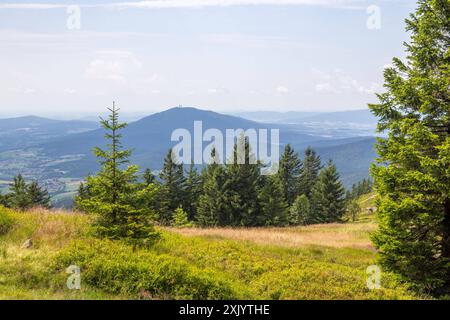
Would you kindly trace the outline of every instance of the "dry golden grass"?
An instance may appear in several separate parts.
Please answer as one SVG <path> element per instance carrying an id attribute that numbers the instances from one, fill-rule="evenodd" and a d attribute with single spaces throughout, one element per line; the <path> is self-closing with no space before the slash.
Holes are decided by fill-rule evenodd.
<path id="1" fill-rule="evenodd" d="M 263 245 L 272 245 L 295 248 L 312 245 L 325 246 L 336 248 L 342 248 L 347 247 L 373 249 L 369 236 L 376 228 L 375 222 L 366 222 L 364 223 L 340 224 L 329 224 L 282 228 L 185 228 L 181 229 L 173 228 L 168 228 L 168 230 L 187 236 L 193 236 L 210 237 L 248 241 Z"/>
<path id="2" fill-rule="evenodd" d="M 72 239 L 76 238 L 86 231 L 86 222 L 88 218 L 86 215 L 72 211 L 56 210 L 49 210 L 41 208 L 35 208 L 20 214 L 21 220 L 28 220 L 27 222 L 32 224 L 31 232 L 29 235 L 33 242 L 33 246 L 48 246 L 60 248 Z"/>

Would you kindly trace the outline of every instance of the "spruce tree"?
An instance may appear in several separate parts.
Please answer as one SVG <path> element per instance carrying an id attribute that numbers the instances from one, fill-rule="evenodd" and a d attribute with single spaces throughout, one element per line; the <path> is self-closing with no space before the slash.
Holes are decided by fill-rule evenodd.
<path id="1" fill-rule="evenodd" d="M 170 148 L 164 160 L 164 164 L 160 176 L 162 186 L 160 221 L 164 224 L 170 224 L 174 210 L 181 206 L 181 207 L 185 204 L 186 198 L 186 180 L 184 173 L 183 164 L 179 163 L 178 162 L 175 155 Z"/>
<path id="2" fill-rule="evenodd" d="M 187 173 L 186 184 L 186 197 L 184 207 L 188 215 L 189 220 L 194 220 L 196 214 L 199 198 L 201 193 L 202 181 L 201 177 L 195 167 L 193 162 L 192 162 Z"/>
<path id="3" fill-rule="evenodd" d="M 345 190 L 340 181 L 338 172 L 331 160 L 326 167 L 321 170 L 319 176 L 318 180 L 312 191 L 311 204 L 312 216 L 313 214 L 312 220 L 316 223 L 324 223 L 341 222 L 345 211 Z"/>
<path id="4" fill-rule="evenodd" d="M 288 224 L 288 205 L 284 197 L 283 189 L 278 177 L 272 176 L 261 177 L 261 186 L 258 194 L 258 198 L 260 211 L 258 215 L 256 224 L 259 226 L 270 226 L 268 225 L 282 226 Z"/>
<path id="5" fill-rule="evenodd" d="M 28 191 L 27 185 L 25 180 L 21 174 L 20 174 L 13 178 L 13 183 L 10 188 L 9 200 L 10 206 L 16 209 L 23 210 L 29 209 L 33 205 Z"/>
<path id="6" fill-rule="evenodd" d="M 322 166 L 320 156 L 316 155 L 316 153 L 310 146 L 305 150 L 305 154 L 303 162 L 303 167 L 299 179 L 299 187 L 298 185 L 299 194 L 304 194 L 310 199 L 312 195 L 312 190 L 318 179 L 319 172 Z"/>
<path id="7" fill-rule="evenodd" d="M 146 186 L 156 183 L 156 178 L 152 172 L 148 167 L 147 169 L 145 169 L 143 176 L 143 181 Z"/>
<path id="8" fill-rule="evenodd" d="M 381 265 L 387 270 L 395 272 L 404 279 L 416 284 L 418 289 L 438 293 L 450 289 L 450 89 L 450 2 L 446 0 L 420 0 L 416 11 L 406 21 L 406 29 L 411 35 L 410 43 L 405 43 L 407 55 L 405 60 L 394 58 L 392 67 L 385 69 L 384 74 L 386 92 L 378 94 L 379 104 L 370 105 L 371 110 L 379 119 L 378 130 L 388 136 L 384 139 L 378 139 L 377 150 L 379 155 L 378 164 L 372 167 L 372 174 L 375 179 L 375 188 L 378 194 L 377 198 L 379 229 L 373 237 L 374 244 L 379 249 Z"/>
<path id="9" fill-rule="evenodd" d="M 256 161 L 252 152 L 250 144 L 247 138 L 242 135 L 238 139 L 233 151 L 232 158 L 232 164 L 226 165 L 226 182 L 224 186 L 225 198 L 225 213 L 230 224 L 237 226 L 254 226 L 258 224 L 260 220 L 257 215 L 260 213 L 258 199 L 258 190 L 261 164 Z"/>
<path id="10" fill-rule="evenodd" d="M 223 166 L 219 165 L 215 149 L 213 149 L 211 153 L 211 158 L 216 160 L 211 161 L 211 162 L 202 173 L 202 192 L 199 198 L 196 216 L 195 217 L 197 224 L 204 227 L 211 226 L 216 226 L 220 225 L 224 226 L 230 223 L 229 219 L 223 214 L 225 213 L 224 206 L 224 191 L 223 187 L 225 182 L 225 172 Z"/>
<path id="11" fill-rule="evenodd" d="M 292 205 L 294 201 L 298 194 L 299 184 L 299 177 L 302 170 L 302 164 L 297 153 L 295 152 L 289 144 L 287 144 L 282 155 L 280 159 L 279 166 L 279 170 L 277 176 L 281 184 L 282 189 L 284 198 L 288 205 Z"/>
<path id="12" fill-rule="evenodd" d="M 47 190 L 39 185 L 37 181 L 33 181 L 27 185 L 27 191 L 31 204 L 31 206 L 35 206 L 44 208 L 49 209 L 51 208 L 51 198 Z"/>
<path id="13" fill-rule="evenodd" d="M 145 194 L 139 188 L 137 177 L 138 167 L 128 165 L 131 152 L 123 148 L 121 142 L 122 135 L 118 132 L 125 127 L 127 123 L 119 123 L 118 110 L 113 103 L 113 108 L 107 108 L 110 112 L 108 119 L 101 119 L 101 125 L 106 131 L 105 137 L 109 142 L 106 149 L 95 148 L 94 153 L 99 160 L 101 168 L 97 175 L 88 177 L 86 184 L 89 191 L 88 196 L 79 198 L 77 204 L 79 208 L 88 213 L 94 215 L 94 229 L 97 236 L 113 239 L 123 239 L 135 245 L 149 245 L 159 236 L 155 231 L 151 219 L 152 214 L 151 209 L 139 206 L 141 199 Z"/>

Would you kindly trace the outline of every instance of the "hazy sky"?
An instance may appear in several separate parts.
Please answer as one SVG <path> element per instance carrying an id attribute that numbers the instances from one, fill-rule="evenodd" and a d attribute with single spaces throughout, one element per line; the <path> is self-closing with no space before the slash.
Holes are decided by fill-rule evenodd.
<path id="1" fill-rule="evenodd" d="M 123 0 L 49 1 L 40 3 L 30 1 L 0 2 L 0 114 L 35 114 L 73 112 L 100 112 L 115 99 L 125 112 L 143 111 L 152 112 L 181 104 L 220 111 L 265 110 L 344 110 L 365 108 L 368 102 L 376 101 L 373 93 L 382 91 L 382 72 L 393 56 L 403 56 L 402 42 L 408 39 L 404 29 L 404 18 L 416 8 L 413 0 L 178 0 L 129 1 Z M 67 8 L 68 3 L 80 6 Z M 376 19 L 379 7 L 381 20 Z M 81 20 L 77 19 L 78 8 Z"/>

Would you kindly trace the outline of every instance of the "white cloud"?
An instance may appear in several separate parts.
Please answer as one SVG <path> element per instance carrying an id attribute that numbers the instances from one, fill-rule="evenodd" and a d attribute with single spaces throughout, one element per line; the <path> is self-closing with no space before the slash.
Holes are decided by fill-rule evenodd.
<path id="1" fill-rule="evenodd" d="M 324 72 L 317 69 L 312 69 L 313 77 L 319 81 L 315 86 L 315 91 L 323 93 L 330 93 L 339 94 L 345 92 L 354 92 L 372 95 L 381 89 L 381 85 L 376 83 L 372 83 L 368 86 L 362 84 L 351 76 L 347 74 L 341 69 L 334 69 L 333 72 L 329 73 Z"/>
<path id="2" fill-rule="evenodd" d="M 118 61 L 108 61 L 97 59 L 90 63 L 85 72 L 85 76 L 90 79 L 110 80 L 117 81 L 125 81 L 125 78 L 121 75 L 122 71 L 122 67 Z"/>
<path id="3" fill-rule="evenodd" d="M 276 89 L 277 92 L 281 94 L 285 94 L 290 92 L 290 91 L 287 87 L 283 86 L 278 86 Z"/>
<path id="4" fill-rule="evenodd" d="M 120 82 L 126 82 L 126 75 L 142 67 L 142 63 L 135 57 L 133 53 L 126 51 L 97 51 L 96 54 L 98 58 L 91 61 L 85 71 L 85 76 L 90 79 L 109 80 Z"/>

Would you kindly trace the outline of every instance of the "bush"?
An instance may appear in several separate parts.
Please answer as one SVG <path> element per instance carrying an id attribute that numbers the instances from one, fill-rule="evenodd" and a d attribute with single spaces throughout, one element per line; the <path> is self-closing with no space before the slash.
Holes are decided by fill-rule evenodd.
<path id="1" fill-rule="evenodd" d="M 133 252 L 131 247 L 125 244 L 108 240 L 92 240 L 88 241 L 78 241 L 60 252 L 56 258 L 55 268 L 61 272 L 71 265 L 78 265 L 81 269 L 82 281 L 89 285 L 114 294 L 118 293 L 136 295 L 143 291 L 154 297 L 167 297 L 177 299 L 238 299 L 242 291 L 236 289 L 232 283 L 221 274 L 207 269 L 204 270 L 191 266 L 178 258 L 163 254 L 159 255 L 147 250 L 137 250 Z"/>
<path id="2" fill-rule="evenodd" d="M 12 228 L 14 226 L 15 222 L 8 210 L 0 206 L 0 236 L 3 235 L 4 235 L 9 232 Z"/>

